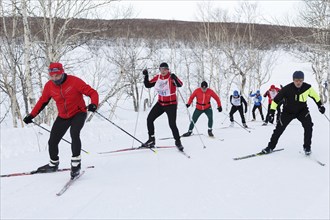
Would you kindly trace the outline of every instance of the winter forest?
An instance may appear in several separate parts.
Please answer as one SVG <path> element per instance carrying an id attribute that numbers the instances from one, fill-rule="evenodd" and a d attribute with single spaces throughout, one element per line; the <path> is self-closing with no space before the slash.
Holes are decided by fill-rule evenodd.
<path id="1" fill-rule="evenodd" d="M 112 7 L 113 1 L 83 1 L 78 4 L 74 1 L 17 1 L 1 0 L 1 6 L 0 43 L 1 57 L 0 61 L 1 111 L 0 122 L 12 125 L 14 127 L 23 127 L 22 119 L 36 103 L 39 94 L 48 78 L 46 70 L 50 62 L 61 61 L 68 73 L 83 77 L 94 88 L 98 90 L 101 99 L 99 109 L 107 109 L 112 114 L 116 111 L 117 101 L 123 98 L 131 100 L 133 109 L 137 112 L 143 104 L 145 109 L 154 101 L 155 95 L 151 92 L 141 100 L 141 90 L 143 79 L 141 72 L 145 68 L 156 74 L 159 63 L 166 61 L 170 63 L 171 71 L 179 75 L 185 83 L 183 90 L 185 96 L 189 96 L 194 88 L 203 80 L 207 80 L 212 88 L 223 97 L 227 97 L 235 87 L 247 98 L 249 91 L 254 91 L 269 82 L 270 77 L 274 74 L 273 70 L 279 57 L 288 54 L 310 64 L 322 100 L 325 104 L 329 99 L 329 91 L 327 87 L 330 78 L 329 61 L 329 1 L 304 1 L 299 17 L 287 21 L 287 26 L 272 24 L 266 25 L 256 24 L 257 12 L 257 4 L 243 2 L 235 15 L 229 14 L 220 9 L 212 7 L 211 3 L 202 4 L 197 15 L 201 22 L 189 22 L 134 19 L 134 8 Z M 50 124 L 56 115 L 55 103 L 50 103 L 48 107 L 38 118 L 38 122 Z M 113 20 L 91 19 L 101 7 L 113 14 Z"/>
<path id="2" fill-rule="evenodd" d="M 330 52 L 330 0 L 301 0 L 295 14 L 284 18 L 265 19 L 260 12 L 259 1 L 240 1 L 233 12 L 217 6 L 218 1 L 199 1 L 195 11 L 196 20 L 188 21 L 173 19 L 140 18 L 135 8 L 118 0 L 0 0 L 0 140 L 1 148 L 0 171 L 0 219 L 330 219 L 329 172 Z M 73 136 L 70 128 L 60 140 L 57 165 L 59 170 L 53 173 L 30 173 L 50 161 L 50 137 L 59 113 L 57 103 L 52 99 L 30 124 L 24 123 L 41 96 L 46 84 L 50 79 L 49 64 L 55 62 L 63 63 L 65 74 L 78 77 L 96 90 L 99 96 L 99 104 L 82 119 L 83 128 L 77 134 L 81 141 L 81 153 L 78 157 L 82 175 L 66 188 L 66 184 L 72 180 Z M 266 123 L 257 109 L 255 119 L 251 117 L 256 98 L 250 95 L 259 91 L 263 94 L 273 85 L 280 88 L 292 82 L 294 71 L 304 71 L 304 81 L 312 86 L 322 103 L 323 113 L 310 97 L 304 102 L 309 108 L 305 118 L 310 116 L 312 120 L 308 127 L 313 131 L 310 156 L 306 154 L 303 143 L 306 127 L 295 118 L 285 129 L 273 153 L 261 154 L 281 121 Z M 182 87 L 175 87 L 177 100 L 175 118 L 184 151 L 179 148 L 172 129 L 168 111 L 155 120 L 155 148 L 139 147 L 148 139 L 149 115 L 160 99 L 155 88 L 148 88 L 144 83 L 144 70 L 148 71 L 150 80 L 161 73 L 160 64 L 166 62 L 170 70 L 184 83 Z M 213 111 L 213 134 L 210 136 L 209 115 L 203 113 L 194 126 L 191 136 L 182 136 L 187 132 L 192 121 L 192 115 L 198 104 L 196 99 L 188 106 L 189 98 L 204 82 L 221 98 L 221 112 L 214 97 L 207 103 Z M 244 124 L 238 111 L 234 115 L 235 124 L 229 113 L 233 105 L 229 98 L 236 92 L 247 101 Z M 269 98 L 263 95 L 260 107 L 266 117 Z M 81 102 L 89 108 L 91 97 L 84 95 Z M 277 5 L 285 1 L 274 1 Z M 63 188 L 68 190 L 59 195 Z"/>

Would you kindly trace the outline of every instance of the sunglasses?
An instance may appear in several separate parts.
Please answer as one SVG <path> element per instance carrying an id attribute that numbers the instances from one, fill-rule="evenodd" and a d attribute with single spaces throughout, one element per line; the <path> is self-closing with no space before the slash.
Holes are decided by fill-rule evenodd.
<path id="1" fill-rule="evenodd" d="M 59 68 L 49 68 L 48 71 L 49 73 L 54 72 L 58 72 L 62 70 Z"/>

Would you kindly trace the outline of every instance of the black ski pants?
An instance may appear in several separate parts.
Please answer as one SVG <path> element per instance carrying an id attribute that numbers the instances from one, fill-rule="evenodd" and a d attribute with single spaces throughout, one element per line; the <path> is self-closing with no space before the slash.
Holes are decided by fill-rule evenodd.
<path id="1" fill-rule="evenodd" d="M 167 115 L 170 128 L 172 131 L 173 136 L 175 140 L 180 140 L 180 137 L 178 129 L 176 124 L 177 110 L 177 104 L 170 105 L 166 106 L 162 106 L 157 102 L 151 110 L 147 118 L 147 124 L 148 132 L 149 136 L 154 135 L 155 132 L 154 121 L 165 112 Z"/>
<path id="2" fill-rule="evenodd" d="M 229 111 L 230 121 L 233 122 L 234 120 L 233 114 L 238 110 L 240 114 L 241 118 L 243 124 L 246 123 L 245 118 L 243 112 L 243 107 L 242 105 L 238 106 L 234 106 L 234 104 L 231 108 L 230 113 Z"/>
<path id="3" fill-rule="evenodd" d="M 81 147 L 80 132 L 84 125 L 86 117 L 87 117 L 87 113 L 84 112 L 80 112 L 71 118 L 67 119 L 62 119 L 64 118 L 57 117 L 53 125 L 50 133 L 50 137 L 48 142 L 50 159 L 54 161 L 60 160 L 59 159 L 59 150 L 58 145 L 62 138 L 65 134 L 69 127 L 70 127 L 70 133 L 72 141 L 71 146 L 72 153 L 72 157 L 76 157 L 80 155 L 81 151 Z"/>
<path id="4" fill-rule="evenodd" d="M 301 123 L 304 129 L 304 143 L 303 145 L 304 149 L 309 150 L 311 149 L 311 141 L 312 137 L 313 125 L 309 110 L 307 109 L 299 113 L 295 114 L 291 114 L 284 112 L 280 115 L 279 123 L 277 123 L 276 127 L 274 130 L 269 143 L 268 144 L 268 148 L 274 149 L 276 146 L 280 137 L 286 128 L 289 123 L 294 119 L 298 119 Z"/>
<path id="5" fill-rule="evenodd" d="M 279 121 L 280 119 L 281 112 L 280 108 L 281 104 L 278 104 L 277 108 L 276 112 L 277 110 L 276 117 L 276 121 Z M 270 121 L 268 120 L 269 118 L 270 111 L 271 105 L 271 104 L 268 104 L 267 114 L 265 119 L 265 123 L 267 123 Z M 272 123 L 274 122 L 269 122 L 271 123 Z"/>
<path id="6" fill-rule="evenodd" d="M 258 109 L 260 113 L 262 120 L 263 122 L 264 118 L 262 110 L 262 105 L 258 106 L 254 105 L 252 110 L 252 114 L 254 121 L 256 118 L 255 112 L 257 108 Z"/>

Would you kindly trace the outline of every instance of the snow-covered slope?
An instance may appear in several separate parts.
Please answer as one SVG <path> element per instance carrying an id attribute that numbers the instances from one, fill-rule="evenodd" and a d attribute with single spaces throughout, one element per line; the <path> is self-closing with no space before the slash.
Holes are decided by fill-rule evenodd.
<path id="1" fill-rule="evenodd" d="M 194 136 L 182 139 L 186 152 L 191 156 L 190 160 L 173 149 L 159 149 L 156 154 L 148 150 L 133 151 L 113 154 L 97 154 L 100 152 L 123 148 L 132 147 L 132 139 L 110 123 L 98 117 L 84 127 L 82 132 L 83 148 L 91 154 L 83 154 L 83 166 L 94 165 L 95 169 L 89 169 L 61 198 L 55 195 L 69 178 L 69 172 L 18 177 L 1 178 L 1 218 L 42 219 L 56 219 L 149 218 L 206 218 L 263 219 L 267 218 L 324 219 L 329 218 L 329 125 L 324 116 L 319 114 L 314 105 L 310 102 L 312 116 L 314 120 L 313 156 L 327 164 L 324 168 L 301 154 L 303 139 L 303 129 L 297 120 L 293 121 L 281 138 L 278 147 L 286 150 L 270 155 L 237 161 L 231 158 L 260 151 L 268 142 L 274 126 L 270 125 L 263 127 L 260 121 L 247 123 L 253 128 L 250 133 L 239 127 L 221 129 L 229 123 L 228 119 L 221 125 L 226 116 L 222 113 L 214 112 L 214 128 L 215 140 L 205 136 Z M 1 128 L 1 174 L 32 170 L 48 161 L 47 145 L 48 133 L 34 126 L 22 129 Z M 123 109 L 121 115 L 113 121 L 133 134 L 137 113 Z M 172 136 L 167 123 L 167 118 L 165 114 L 155 122 L 157 138 Z M 70 146 L 64 142 L 60 144 L 60 167 L 69 167 L 70 155 Z M 136 137 L 142 141 L 146 141 L 146 122 L 147 112 L 140 113 Z M 182 105 L 179 111 L 178 124 L 181 133 L 187 130 L 189 118 Z M 207 118 L 203 114 L 197 124 L 198 131 L 207 135 Z M 174 145 L 174 140 L 157 140 L 157 145 Z M 207 148 L 203 150 L 203 142 Z M 224 137 L 224 141 L 217 140 Z"/>
<path id="2" fill-rule="evenodd" d="M 158 149 L 156 154 L 149 150 L 141 150 L 110 154 L 97 154 L 101 152 L 136 146 L 140 144 L 107 121 L 96 115 L 90 123 L 85 124 L 81 134 L 83 147 L 89 154 L 82 153 L 82 166 L 95 165 L 95 169 L 89 169 L 61 198 L 55 195 L 69 178 L 69 172 L 36 175 L 19 177 L 1 178 L 1 219 L 161 219 L 329 219 L 329 122 L 318 111 L 315 104 L 310 99 L 309 104 L 314 124 L 312 146 L 313 156 L 327 165 L 323 167 L 299 153 L 302 149 L 303 141 L 303 129 L 298 120 L 293 120 L 282 136 L 277 147 L 286 149 L 270 155 L 235 161 L 232 158 L 258 152 L 268 144 L 274 125 L 263 126 L 258 114 L 256 122 L 247 122 L 251 128 L 251 134 L 237 125 L 233 128 L 222 128 L 230 124 L 224 113 L 218 113 L 214 107 L 214 139 L 204 136 L 194 136 L 182 139 L 185 150 L 192 158 L 186 158 L 175 149 Z M 48 162 L 47 144 L 49 133 L 41 128 L 31 125 L 25 128 L 15 129 L 1 125 L 1 174 L 34 170 Z M 122 101 L 112 121 L 133 135 L 138 114 L 132 110 L 128 101 Z M 174 145 L 174 140 L 158 140 L 172 135 L 165 114 L 155 122 L 157 145 Z M 281 63 L 278 67 L 278 74 L 274 74 L 272 82 L 285 84 L 291 80 L 292 71 L 299 69 L 299 64 L 290 65 Z M 146 120 L 149 110 L 139 114 L 135 137 L 144 142 L 147 138 Z M 189 124 L 189 118 L 183 102 L 180 100 L 177 123 L 181 134 L 187 131 Z M 70 144 L 60 142 L 60 168 L 70 167 Z M 207 134 L 207 118 L 203 114 L 197 123 L 199 133 Z M 306 74 L 306 81 L 311 83 L 312 76 Z M 110 113 L 101 109 L 100 113 L 106 116 Z M 240 123 L 239 115 L 235 113 L 235 119 Z M 69 133 L 64 137 L 70 141 Z M 189 108 L 191 115 L 194 108 Z M 326 112 L 329 116 L 329 105 Z"/>

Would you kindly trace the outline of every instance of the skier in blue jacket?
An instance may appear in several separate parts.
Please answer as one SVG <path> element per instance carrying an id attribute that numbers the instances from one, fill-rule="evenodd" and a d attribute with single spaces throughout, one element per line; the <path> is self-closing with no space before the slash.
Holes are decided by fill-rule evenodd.
<path id="1" fill-rule="evenodd" d="M 260 113 L 262 120 L 263 122 L 264 120 L 264 118 L 262 110 L 262 97 L 260 93 L 260 90 L 257 90 L 256 93 L 252 94 L 252 90 L 250 93 L 250 97 L 254 97 L 253 102 L 254 100 L 254 105 L 252 110 L 252 114 L 253 118 L 252 121 L 255 121 L 256 119 L 255 110 L 258 109 Z"/>

